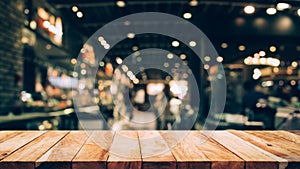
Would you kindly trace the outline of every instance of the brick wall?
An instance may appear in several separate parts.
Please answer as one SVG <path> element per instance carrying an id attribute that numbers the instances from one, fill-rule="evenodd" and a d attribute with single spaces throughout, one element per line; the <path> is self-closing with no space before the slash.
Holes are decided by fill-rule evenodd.
<path id="1" fill-rule="evenodd" d="M 22 77 L 23 67 L 23 44 L 21 43 L 22 29 L 24 26 L 25 16 L 23 12 L 23 0 L 0 0 L 0 18 L 1 22 L 0 27 L 0 114 L 10 111 L 12 111 L 16 104 L 17 95 L 22 89 L 22 79 L 18 83 L 19 78 L 18 76 Z"/>

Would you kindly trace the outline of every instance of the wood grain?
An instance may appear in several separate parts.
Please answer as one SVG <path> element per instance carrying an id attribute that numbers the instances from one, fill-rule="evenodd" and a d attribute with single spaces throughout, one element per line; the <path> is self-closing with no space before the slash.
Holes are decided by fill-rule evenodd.
<path id="1" fill-rule="evenodd" d="M 250 169 L 257 169 L 261 168 L 268 169 L 277 169 L 279 166 L 279 162 L 275 159 L 267 155 L 264 150 L 261 149 L 253 145 L 234 135 L 226 131 L 214 131 L 214 132 L 211 136 L 213 139 L 226 148 L 244 160 L 246 164 L 245 163 L 245 168 Z M 207 131 L 203 134 L 207 135 Z"/>
<path id="2" fill-rule="evenodd" d="M 300 130 L 288 130 L 288 132 L 298 135 L 300 135 Z"/>
<path id="3" fill-rule="evenodd" d="M 177 162 L 177 167 L 183 169 L 193 168 L 210 169 L 210 161 L 203 152 L 199 150 L 197 144 L 199 143 L 199 139 L 193 137 L 190 131 L 170 131 L 168 132 L 164 131 L 159 132 L 167 143 L 171 151 Z"/>
<path id="4" fill-rule="evenodd" d="M 159 168 L 168 169 L 175 169 L 176 167 L 176 161 L 169 148 L 168 145 L 162 137 L 159 132 L 160 131 L 138 131 L 140 141 L 141 151 L 143 162 L 143 169 L 155 169 Z"/>
<path id="5" fill-rule="evenodd" d="M 84 144 L 80 150 L 72 161 L 72 169 L 94 168 L 101 169 L 106 169 L 106 162 L 108 158 L 109 153 L 108 151 L 111 146 L 112 140 L 113 140 L 114 132 L 110 131 L 93 131 L 88 139 Z"/>
<path id="6" fill-rule="evenodd" d="M 214 169 L 221 169 L 225 168 L 238 169 L 244 169 L 244 160 L 237 156 L 217 142 L 211 138 L 205 136 L 202 132 L 196 131 L 192 133 L 192 137 L 199 140 L 197 146 L 199 149 L 199 151 L 201 151 L 208 157 L 211 162 L 211 168 Z"/>
<path id="7" fill-rule="evenodd" d="M 295 134 L 287 131 L 276 131 L 276 135 L 280 137 L 288 140 L 300 145 L 300 135 Z"/>
<path id="8" fill-rule="evenodd" d="M 81 148 L 87 139 L 88 137 L 87 133 L 80 131 L 71 131 L 71 132 L 67 134 L 64 138 L 41 157 L 36 161 L 36 166 L 39 169 L 43 168 L 44 169 L 49 168 L 49 169 L 53 168 L 58 169 L 71 169 L 71 162 L 75 156 Z"/>
<path id="9" fill-rule="evenodd" d="M 292 138 L 289 138 L 289 134 L 285 137 L 282 136 L 283 133 L 277 135 L 277 131 L 276 133 L 269 131 L 254 131 L 256 132 L 251 131 L 247 131 L 245 132 L 260 138 L 268 142 L 268 145 L 274 147 L 281 147 L 285 150 L 280 152 L 285 152 L 286 156 L 282 156 L 289 161 L 288 168 L 299 168 L 300 162 L 299 164 L 300 154 L 300 145 L 294 142 Z"/>
<path id="10" fill-rule="evenodd" d="M 237 131 L 231 130 L 230 133 L 231 133 L 252 144 L 266 151 L 269 156 L 275 155 L 274 156 L 275 159 L 276 157 L 279 162 L 279 168 L 286 168 L 289 160 L 295 160 L 294 158 L 290 157 L 291 152 L 281 147 L 274 145 L 273 145 L 269 142 L 265 140 L 245 132 L 241 131 Z"/>
<path id="11" fill-rule="evenodd" d="M 23 132 L 19 131 L 0 131 L 0 143 L 11 138 L 12 137 L 13 137 Z"/>
<path id="12" fill-rule="evenodd" d="M 271 144 L 269 145 L 275 145 L 280 147 L 284 146 L 284 150 L 285 149 L 289 151 L 294 155 L 298 157 L 299 155 L 300 157 L 300 145 L 292 141 L 287 138 L 284 138 L 280 136 L 269 131 L 255 131 L 257 132 L 249 131 L 245 131 L 248 133 L 254 135 L 267 141 Z"/>
<path id="13" fill-rule="evenodd" d="M 13 153 L 13 152 L 17 150 L 28 143 L 36 138 L 41 135 L 45 133 L 46 132 L 40 131 L 28 131 L 24 132 L 20 132 L 16 135 L 13 137 L 8 137 L 8 139 L 0 144 L 0 160 L 1 160 Z M 7 135 L 7 132 L 6 134 L 3 135 Z"/>
<path id="14" fill-rule="evenodd" d="M 19 149 L 12 154 L 5 158 L 0 162 L 0 168 L 7 169 L 5 168 L 14 169 L 21 169 L 19 168 L 34 169 L 35 167 L 35 161 L 39 158 L 45 153 L 54 145 L 68 133 L 67 131 L 50 131 L 52 132 L 47 132 L 37 138 Z"/>
<path id="15" fill-rule="evenodd" d="M 141 169 L 142 165 L 142 163 L 140 149 L 137 131 L 117 131 L 114 137 L 109 153 L 109 157 L 107 161 L 108 169 L 133 168 L 140 169 Z"/>
<path id="16" fill-rule="evenodd" d="M 178 142 L 176 146 L 174 146 L 171 150 L 174 156 L 177 161 L 178 168 L 206 168 L 221 169 L 225 168 L 238 169 L 244 169 L 244 161 L 240 158 L 234 154 L 212 139 L 208 138 L 198 131 L 166 131 L 168 132 L 161 132 L 163 137 L 169 145 L 174 145 L 174 142 Z M 190 162 L 193 165 L 189 165 Z M 181 138 L 187 136 L 183 139 Z M 188 132 L 189 134 L 185 133 Z"/>
<path id="17" fill-rule="evenodd" d="M 213 169 L 276 169 L 300 169 L 300 135 L 296 135 L 297 131 L 240 131 L 230 130 L 228 131 L 119 131 L 115 132 L 111 131 L 5 131 L 0 131 L 0 165 L 0 169 L 43 169 L 47 168 L 64 169 L 83 169 L 88 168 L 111 169 L 131 168 L 146 169 L 154 169 L 158 168 L 167 169 L 186 169 L 190 168 Z"/>

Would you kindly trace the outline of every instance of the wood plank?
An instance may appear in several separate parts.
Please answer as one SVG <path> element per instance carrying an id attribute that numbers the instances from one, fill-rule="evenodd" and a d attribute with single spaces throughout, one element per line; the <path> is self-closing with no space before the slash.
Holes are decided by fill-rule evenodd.
<path id="1" fill-rule="evenodd" d="M 88 139 L 84 144 L 80 150 L 72 161 L 72 169 L 93 168 L 102 169 L 106 169 L 106 162 L 110 153 L 108 151 L 111 146 L 112 140 L 113 140 L 114 132 L 110 131 L 93 131 Z"/>
<path id="2" fill-rule="evenodd" d="M 141 151 L 143 163 L 143 169 L 155 169 L 159 168 L 168 169 L 175 169 L 176 167 L 176 160 L 172 154 L 170 149 L 169 149 L 168 145 L 162 137 L 158 131 L 138 131 L 139 136 L 140 140 Z"/>
<path id="3" fill-rule="evenodd" d="M 141 169 L 142 165 L 142 163 L 140 149 L 137 131 L 117 131 L 114 137 L 109 153 L 109 157 L 107 161 L 108 169 L 130 168 Z"/>
<path id="4" fill-rule="evenodd" d="M 41 135 L 45 133 L 45 131 L 26 131 L 22 132 L 15 132 L 18 134 L 13 137 L 12 137 L 1 143 L 0 144 L 0 160 L 1 160 L 13 153 L 13 152 L 17 150 L 28 143 Z"/>
<path id="5" fill-rule="evenodd" d="M 163 137 L 176 160 L 177 162 L 177 167 L 181 169 L 196 168 L 206 169 L 210 169 L 210 160 L 206 157 L 204 153 L 198 149 L 197 144 L 199 143 L 199 139 L 194 139 L 193 135 L 192 135 L 191 131 L 160 131 L 161 136 Z"/>
<path id="6" fill-rule="evenodd" d="M 271 146 L 283 147 L 286 153 L 286 156 L 283 157 L 289 161 L 288 168 L 299 168 L 300 166 L 300 161 L 299 163 L 300 155 L 300 145 L 291 140 L 290 141 L 288 137 L 286 138 L 283 137 L 279 134 L 277 135 L 278 132 L 264 131 L 254 131 L 256 132 L 251 131 L 247 131 L 245 132 L 260 138 L 268 142 L 268 145 Z"/>
<path id="7" fill-rule="evenodd" d="M 288 132 L 298 135 L 300 135 L 300 130 L 288 130 Z"/>
<path id="8" fill-rule="evenodd" d="M 211 168 L 215 169 L 232 168 L 236 169 L 261 168 L 267 169 L 272 168 L 300 169 L 300 136 L 293 133 L 297 131 L 218 131 L 214 132 L 202 131 L 118 131 L 116 137 L 112 131 L 93 131 L 89 138 L 85 131 L 46 131 L 0 131 L 0 137 L 3 141 L 0 144 L 0 168 L 7 168 L 11 169 L 20 168 L 66 168 L 70 169 L 89 168 L 119 168 L 141 168 L 145 169 L 150 168 Z M 189 133 L 182 141 L 181 139 L 185 133 Z"/>
<path id="9" fill-rule="evenodd" d="M 0 131 L 0 143 L 5 141 L 21 133 L 23 131 Z"/>
<path id="10" fill-rule="evenodd" d="M 279 163 L 277 159 L 278 157 L 274 158 L 274 156 L 268 156 L 269 154 L 265 151 L 238 137 L 226 131 L 213 131 L 212 135 L 211 136 L 209 132 L 206 132 L 202 133 L 208 136 L 209 136 L 226 148 L 241 158 L 245 161 L 245 168 L 248 169 L 257 169 L 261 168 L 268 169 L 276 169 L 279 167 Z"/>
<path id="11" fill-rule="evenodd" d="M 36 161 L 36 167 L 39 169 L 43 168 L 44 169 L 49 168 L 49 169 L 53 168 L 58 169 L 71 169 L 71 162 L 75 156 L 81 148 L 87 139 L 88 138 L 88 134 L 86 132 L 82 131 L 71 131 L 71 132 L 67 134 L 64 138 L 41 157 Z"/>
<path id="12" fill-rule="evenodd" d="M 279 169 L 280 168 L 285 168 L 288 166 L 288 162 L 289 160 L 294 161 L 294 160 L 299 161 L 300 159 L 298 156 L 297 159 L 289 157 L 290 152 L 285 149 L 284 147 L 280 146 L 273 145 L 269 142 L 265 140 L 250 134 L 242 131 L 237 131 L 231 130 L 229 132 L 252 144 L 272 154 L 270 155 L 269 153 L 269 157 L 270 156 L 274 155 L 281 158 L 277 158 L 280 163 Z"/>
<path id="13" fill-rule="evenodd" d="M 171 149 L 172 153 L 177 161 L 178 168 L 201 168 L 206 169 L 204 168 L 222 169 L 226 168 L 237 169 L 244 169 L 244 161 L 226 149 L 221 145 L 212 139 L 208 138 L 200 133 L 199 131 L 171 131 L 161 133 L 163 137 L 169 145 L 175 145 L 174 141 L 179 143 Z M 187 136 L 183 139 L 182 138 L 183 136 Z M 190 134 L 185 134 L 188 132 Z"/>
<path id="14" fill-rule="evenodd" d="M 0 162 L 0 168 L 18 169 L 23 168 L 30 169 L 34 169 L 35 167 L 35 161 L 38 159 L 60 140 L 69 132 L 67 131 L 48 131 L 35 139 L 29 143 L 19 149 L 12 154 L 5 158 Z"/>
<path id="15" fill-rule="evenodd" d="M 256 136 L 265 140 L 269 142 L 271 146 L 274 145 L 276 145 L 280 147 L 284 146 L 285 149 L 289 151 L 294 155 L 300 156 L 300 145 L 286 138 L 282 138 L 282 137 L 277 135 L 277 132 L 263 131 L 254 131 L 256 132 L 250 131 L 245 131 L 248 133 Z"/>
<path id="16" fill-rule="evenodd" d="M 198 131 L 192 136 L 196 138 L 190 138 L 193 139 L 199 139 L 198 144 L 199 150 L 203 152 L 210 160 L 212 164 L 211 163 L 211 168 L 214 169 L 222 169 L 226 168 L 237 169 L 244 169 L 245 165 L 244 160 L 237 156 L 217 142 L 211 138 L 209 138 L 203 134 L 205 133 Z M 204 136 L 207 138 L 203 138 Z"/>
<path id="17" fill-rule="evenodd" d="M 293 142 L 297 144 L 300 144 L 300 135 L 295 134 L 287 131 L 276 131 L 276 135 L 283 138 Z"/>

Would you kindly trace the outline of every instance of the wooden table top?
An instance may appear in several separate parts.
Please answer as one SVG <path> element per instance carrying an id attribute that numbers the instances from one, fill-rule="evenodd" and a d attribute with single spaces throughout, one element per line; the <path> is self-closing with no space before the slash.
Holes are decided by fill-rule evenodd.
<path id="1" fill-rule="evenodd" d="M 168 169 L 185 169 L 189 168 L 196 169 L 285 169 L 300 169 L 300 131 L 244 131 L 228 130 L 226 131 L 121 131 L 114 132 L 110 131 L 89 131 L 89 133 L 82 131 L 0 131 L 0 169 L 32 169 L 36 168 L 41 169 L 45 168 L 58 169 L 115 169 L 131 168 L 136 169 L 155 169 L 159 168 Z M 183 140 L 180 139 L 186 134 Z"/>

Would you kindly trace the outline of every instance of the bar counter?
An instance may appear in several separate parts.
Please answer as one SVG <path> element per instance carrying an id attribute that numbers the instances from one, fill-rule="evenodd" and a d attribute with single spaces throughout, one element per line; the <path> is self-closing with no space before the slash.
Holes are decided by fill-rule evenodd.
<path id="1" fill-rule="evenodd" d="M 36 168 L 75 169 L 91 168 L 104 169 L 111 169 L 115 168 L 120 169 L 126 168 L 141 169 L 155 169 L 159 168 L 168 169 L 185 169 L 189 168 L 194 169 L 294 169 L 300 169 L 300 131 L 245 131 L 228 130 L 224 131 L 115 131 L 35 131 L 0 131 L 0 169 L 32 169 Z M 182 141 L 181 138 L 183 134 L 188 134 Z"/>

